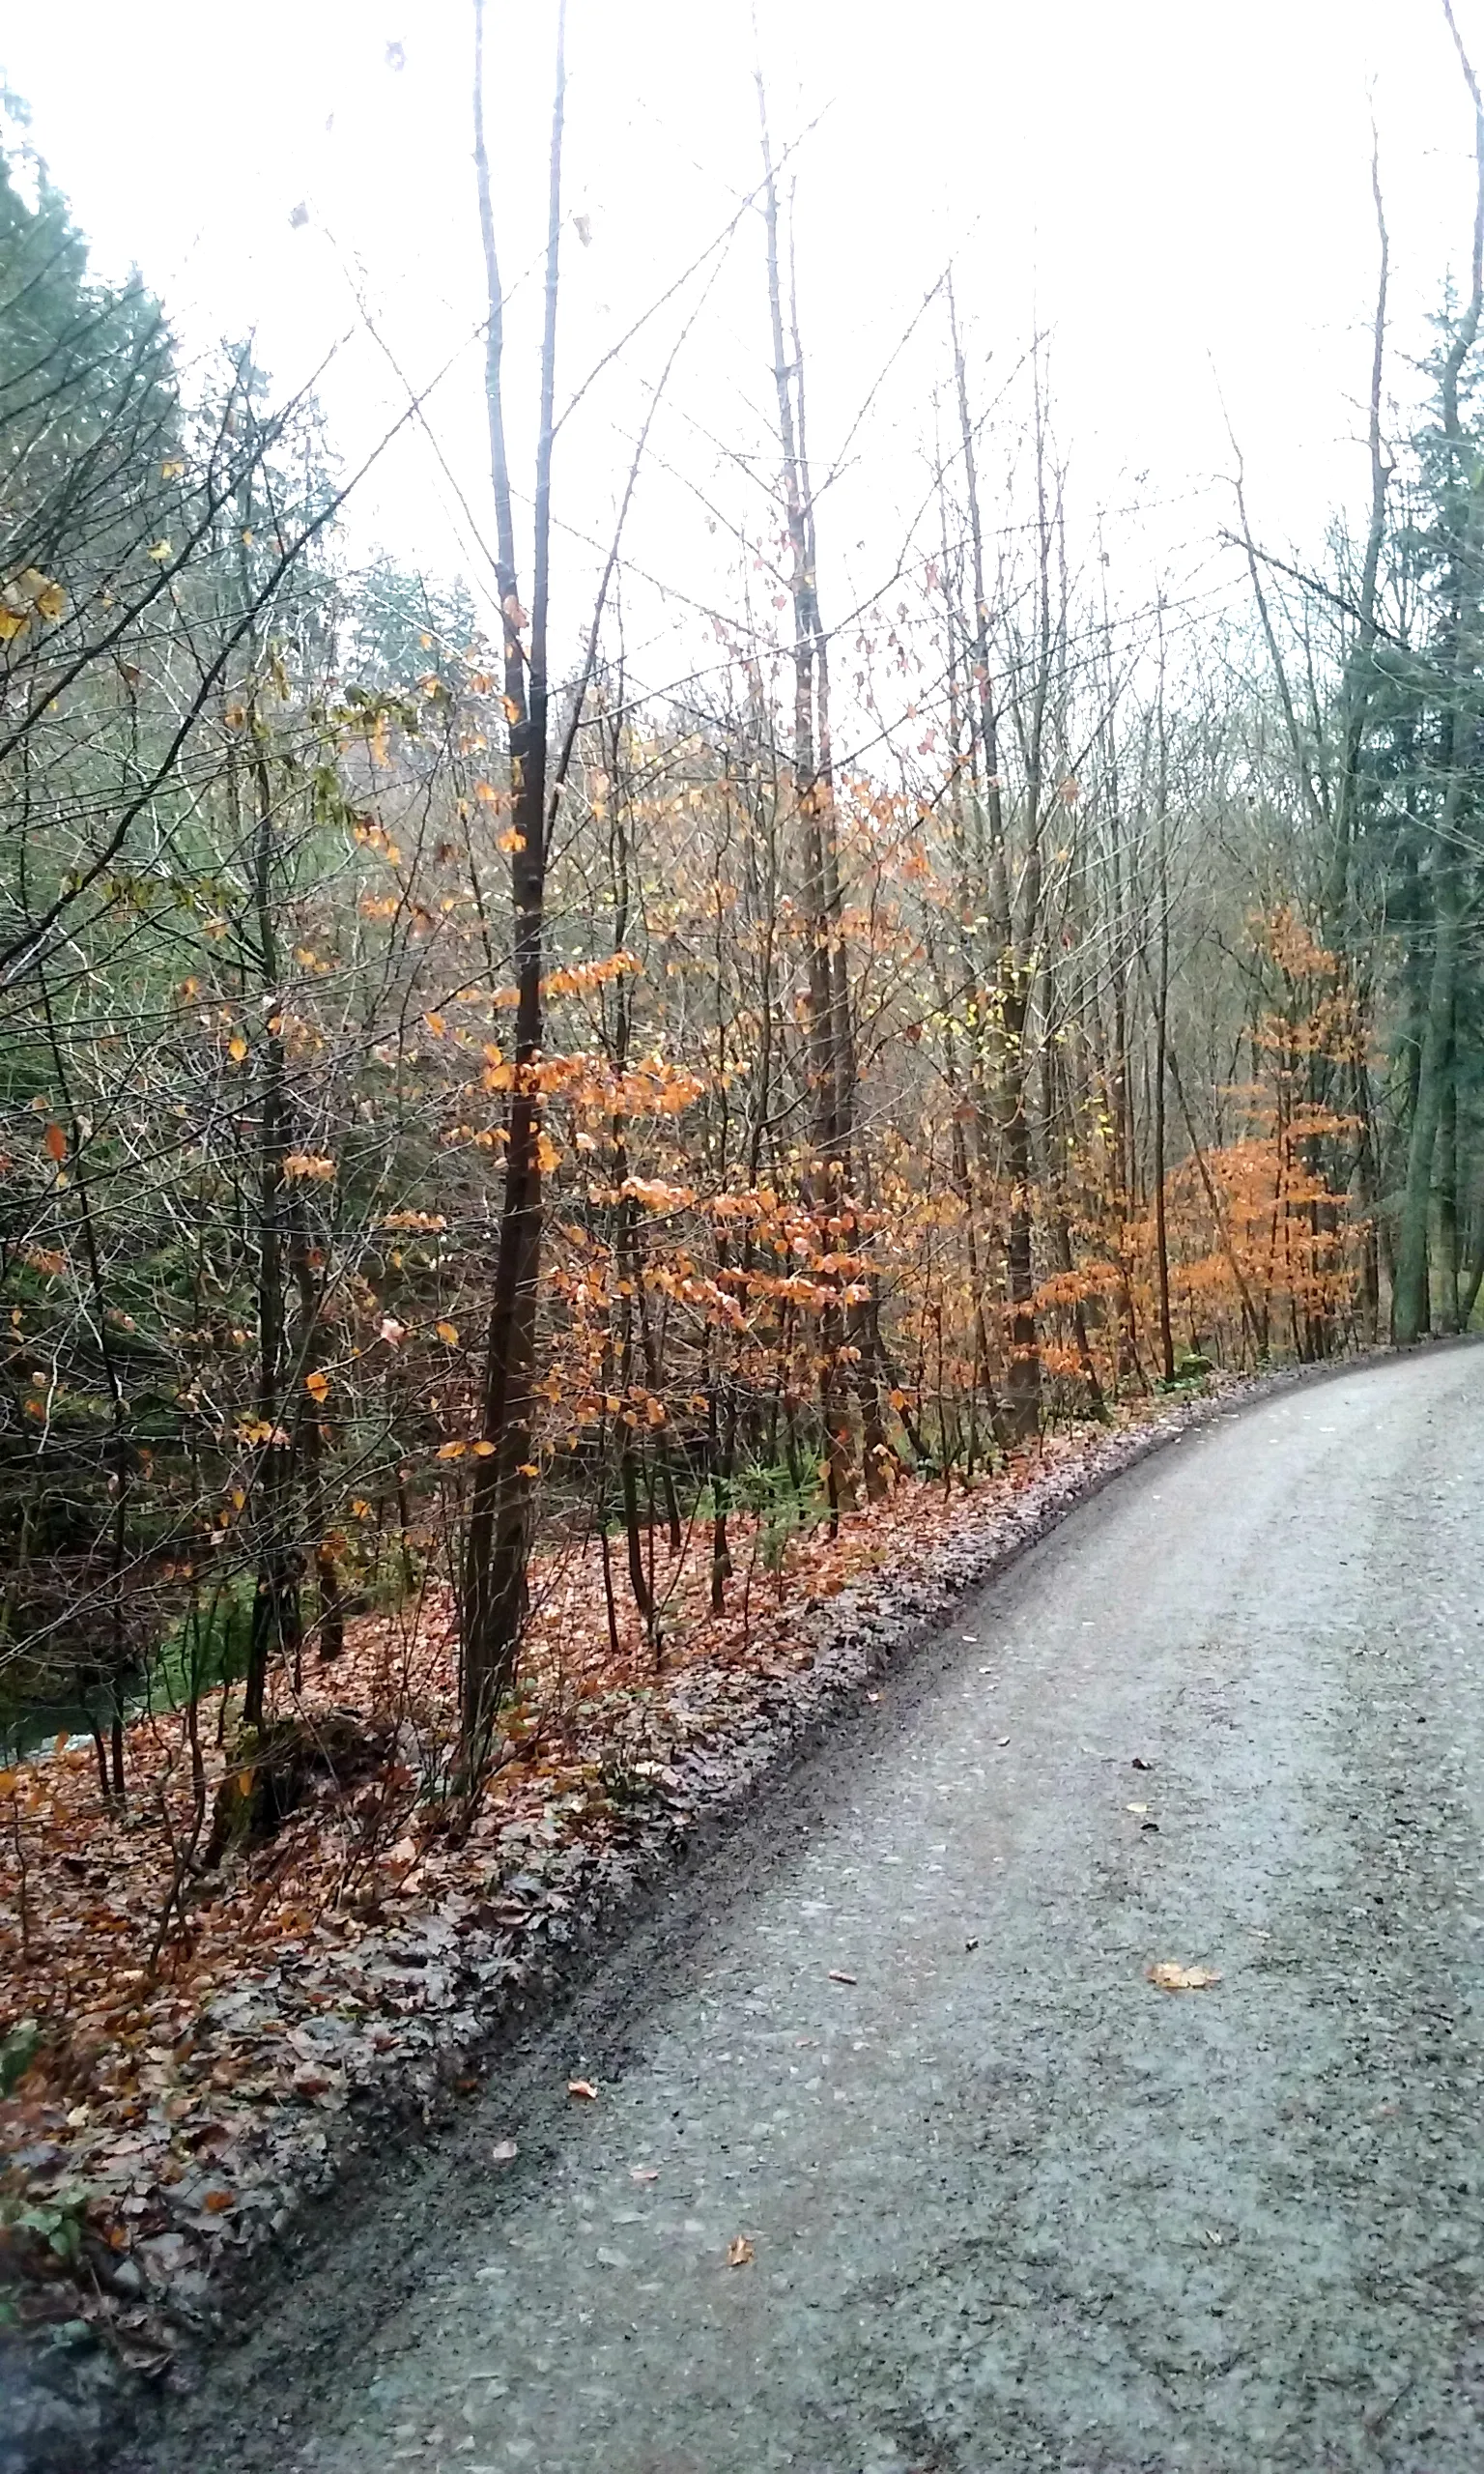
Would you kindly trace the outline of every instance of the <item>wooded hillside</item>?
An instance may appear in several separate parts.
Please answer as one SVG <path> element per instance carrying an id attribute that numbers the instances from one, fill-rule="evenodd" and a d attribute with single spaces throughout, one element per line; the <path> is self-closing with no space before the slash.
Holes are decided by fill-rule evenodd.
<path id="1" fill-rule="evenodd" d="M 924 420 L 920 519 L 890 588 L 863 609 L 829 607 L 827 455 L 810 428 L 808 302 L 794 298 L 787 192 L 762 129 L 756 192 L 724 244 L 756 264 L 756 369 L 777 430 L 751 530 L 720 547 L 692 675 L 659 696 L 631 687 L 622 585 L 646 553 L 623 498 L 594 607 L 553 603 L 552 522 L 580 477 L 561 464 L 562 68 L 557 57 L 540 360 L 508 360 L 477 72 L 469 210 L 484 240 L 491 573 L 419 576 L 357 546 L 354 490 L 311 397 L 281 402 L 246 349 L 186 382 L 161 304 L 96 280 L 66 204 L 16 150 L 0 179 L 0 1933 L 13 2080 L 59 2104 L 144 2101 L 115 2066 L 156 1987 L 222 1982 L 223 1951 L 380 1897 L 378 1866 L 434 1830 L 465 1845 L 491 1798 L 592 1761 L 598 1712 L 644 1691 L 703 1636 L 746 1655 L 756 1610 L 916 1520 L 912 1503 L 1017 1467 L 1043 1436 L 1231 1371 L 1467 1327 L 1484 1276 L 1479 1027 L 1484 581 L 1484 114 L 1464 62 L 1482 176 L 1466 292 L 1440 301 L 1410 430 L 1395 435 L 1380 181 L 1369 505 L 1338 510 L 1313 570 L 1273 556 L 1239 493 L 1230 517 L 1250 590 L 1216 617 L 1157 590 L 1123 604 L 1060 430 L 1048 347 L 994 377 L 945 273 L 911 337 Z M 275 1869 L 275 1833 L 330 1784 L 344 1842 L 307 1902 Z M 82 2050 L 68 2047 L 68 1989 L 96 1950 L 131 1971 Z M 538 437 L 533 471 L 509 469 L 506 414 L 517 395 Z"/>

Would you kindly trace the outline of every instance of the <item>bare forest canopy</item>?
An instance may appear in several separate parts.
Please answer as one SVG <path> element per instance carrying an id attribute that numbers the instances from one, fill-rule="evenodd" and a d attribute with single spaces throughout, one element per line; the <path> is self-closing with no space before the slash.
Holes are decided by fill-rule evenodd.
<path id="1" fill-rule="evenodd" d="M 1374 198 L 1378 272 L 1369 503 L 1336 512 L 1314 573 L 1272 560 L 1233 506 L 1250 595 L 1192 631 L 1156 593 L 1119 607 L 1096 532 L 1078 532 L 1042 344 L 991 387 L 943 276 L 914 329 L 926 479 L 918 527 L 888 599 L 848 613 L 824 606 L 806 310 L 792 296 L 789 187 L 761 122 L 756 186 L 726 242 L 756 263 L 756 370 L 774 433 L 761 514 L 737 558 L 746 620 L 716 618 L 692 681 L 662 697 L 630 686 L 622 582 L 647 556 L 623 494 L 592 606 L 551 608 L 551 528 L 574 486 L 556 418 L 565 206 L 557 60 L 541 345 L 533 367 L 508 354 L 482 114 L 511 106 L 475 73 L 469 206 L 486 259 L 490 575 L 466 586 L 351 559 L 341 512 L 353 488 L 310 398 L 279 402 L 245 348 L 186 385 L 163 310 L 144 285 L 98 282 L 67 208 L 18 144 L 0 177 L 0 1720 L 24 1749 L 42 1720 L 93 1736 L 100 1798 L 127 1807 L 131 1712 L 178 1713 L 197 1788 L 177 1882 L 207 1859 L 206 1768 L 194 1712 L 214 1692 L 216 1742 L 260 1743 L 362 1615 L 447 1591 L 459 1680 L 436 1792 L 467 1795 L 507 1751 L 536 1568 L 562 1551 L 601 1560 L 598 1620 L 664 1664 L 668 1559 L 699 1545 L 719 1612 L 759 1521 L 839 1524 L 919 1477 L 973 1480 L 1043 1434 L 1204 1374 L 1464 1328 L 1484 1274 L 1479 842 L 1484 788 L 1484 433 L 1480 221 L 1467 286 L 1412 338 L 1415 426 L 1390 435 L 1383 187 Z M 1463 52 L 1454 108 L 1484 122 Z M 511 472 L 505 421 L 536 457 Z"/>

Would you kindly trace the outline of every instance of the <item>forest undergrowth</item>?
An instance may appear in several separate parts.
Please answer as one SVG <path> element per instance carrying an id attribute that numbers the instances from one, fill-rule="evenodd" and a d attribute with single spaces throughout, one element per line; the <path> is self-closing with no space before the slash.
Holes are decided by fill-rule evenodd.
<path id="1" fill-rule="evenodd" d="M 660 1642 L 612 1589 L 602 1541 L 589 1536 L 536 1561 L 520 1675 L 493 1763 L 470 1793 L 459 1779 L 457 1623 L 446 1586 L 434 1580 L 396 1608 L 353 1619 L 340 1656 L 276 1675 L 261 1731 L 243 1737 L 238 1684 L 131 1719 L 127 1748 L 133 1792 L 127 1813 L 100 1804 L 92 1740 L 63 1736 L 0 1774 L 0 2311 L 42 2332 L 90 2326 L 134 2369 L 163 2370 L 182 2333 L 210 2324 L 212 2275 L 279 2232 L 390 2100 L 413 2134 L 437 2102 L 482 2086 L 479 2053 L 507 2008 L 590 1926 L 616 1856 L 627 1879 L 733 1796 L 757 1726 L 782 1713 L 785 1747 L 804 1707 L 791 1708 L 826 1636 L 842 1646 L 832 1601 L 881 1604 L 1049 1482 L 1062 1494 L 1097 1475 L 1110 1444 L 1183 1410 L 1155 1395 L 1101 1427 L 1065 1431 L 977 1482 L 901 1479 L 884 1499 L 832 1524 L 786 1499 L 735 1523 L 738 1588 L 723 1613 L 712 1610 L 709 1538 L 694 1523 L 676 1555 L 659 1547 Z M 829 1678 L 830 1694 L 869 1690 L 873 1669 L 864 1651 Z"/>

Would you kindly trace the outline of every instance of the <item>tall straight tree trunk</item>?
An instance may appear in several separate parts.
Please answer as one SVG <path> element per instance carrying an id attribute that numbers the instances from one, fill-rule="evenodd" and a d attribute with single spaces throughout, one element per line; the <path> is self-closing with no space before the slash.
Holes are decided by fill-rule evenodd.
<path id="1" fill-rule="evenodd" d="M 502 614 L 504 698 L 509 733 L 516 1014 L 515 1081 L 508 1104 L 504 1192 L 483 1371 L 481 1432 L 496 1450 L 476 1462 L 463 1569 L 462 1636 L 462 1717 L 466 1769 L 475 1772 L 486 1752 L 499 1701 L 509 1687 L 525 1616 L 534 1478 L 533 1390 L 542 1232 L 542 1108 L 538 1060 L 543 1031 L 542 986 L 546 869 L 547 653 L 550 524 L 564 97 L 564 0 L 558 0 L 555 91 L 551 135 L 540 419 L 535 474 L 532 602 L 528 657 L 524 649 L 501 393 L 502 294 L 497 254 L 483 113 L 483 0 L 475 0 L 474 154 L 489 307 L 485 388 L 497 529 L 497 577 Z"/>
<path id="2" fill-rule="evenodd" d="M 259 1205 L 258 1323 L 260 1343 L 257 1416 L 266 1435 L 253 1500 L 257 1539 L 257 1576 L 250 1629 L 243 1718 L 249 1727 L 262 1726 L 268 1676 L 274 1651 L 297 1665 L 301 1640 L 298 1559 L 293 1536 L 293 1453 L 284 1424 L 285 1284 L 284 1164 L 291 1144 L 285 1048 L 275 1012 L 265 1032 L 258 1170 Z M 272 911 L 273 805 L 268 763 L 259 749 L 251 763 L 256 805 L 254 843 L 254 894 L 260 980 L 266 998 L 277 996 L 278 960 Z"/>
<path id="3" fill-rule="evenodd" d="M 1173 1382 L 1175 1367 L 1171 1311 L 1166 1187 L 1166 1103 L 1169 1069 L 1168 1016 L 1170 963 L 1168 856 L 1168 749 L 1165 724 L 1162 609 L 1160 615 L 1160 668 L 1157 716 L 1158 762 L 1156 858 L 1158 923 L 1155 1008 L 1156 1048 L 1153 1103 L 1155 1159 L 1154 1173 L 1156 1262 L 1161 1366 L 1164 1381 Z"/>
<path id="4" fill-rule="evenodd" d="M 1415 1098 L 1408 1150 L 1393 1323 L 1395 1340 L 1403 1346 L 1415 1341 L 1431 1327 L 1430 1300 L 1434 1286 L 1429 1258 L 1436 1154 L 1446 1088 L 1448 1052 L 1456 994 L 1459 944 L 1458 896 L 1451 860 L 1439 843 L 1433 884 L 1434 951 L 1418 1063 Z"/>
<path id="5" fill-rule="evenodd" d="M 778 203 L 761 71 L 756 76 L 763 166 L 767 276 L 794 629 L 794 794 L 800 837 L 808 961 L 806 1034 L 813 1151 L 804 1189 L 821 1240 L 834 1251 L 845 1219 L 855 1220 L 849 1197 L 853 1066 L 842 942 L 829 727 L 827 649 L 818 603 L 814 528 L 805 446 L 802 362 L 795 309 L 790 316 L 792 354 L 785 340 L 782 289 Z M 843 1363 L 844 1314 L 836 1308 L 820 1317 L 820 1382 L 832 1531 L 855 1498 L 854 1452 Z M 885 1443 L 877 1415 L 874 1440 Z"/>
<path id="6" fill-rule="evenodd" d="M 1153 1121 L 1156 1244 L 1161 1369 L 1164 1381 L 1174 1381 L 1174 1356 L 1171 1309 L 1166 1189 L 1167 1137 L 1166 1133 L 1166 1095 L 1169 1070 L 1167 1029 L 1168 964 L 1167 937 L 1161 937 L 1156 1006 L 1156 1048 L 1153 1085 Z"/>
<path id="7" fill-rule="evenodd" d="M 1484 498 L 1465 439 L 1459 405 L 1461 372 L 1477 337 L 1484 307 L 1484 101 L 1456 28 L 1449 0 L 1443 4 L 1474 107 L 1477 180 L 1472 244 L 1470 296 L 1443 362 L 1441 387 L 1442 431 L 1449 452 L 1448 492 L 1454 506 L 1447 649 L 1452 690 L 1445 719 L 1445 775 L 1441 816 L 1435 833 L 1432 867 L 1433 955 L 1417 1068 L 1416 1092 L 1409 1141 L 1393 1315 L 1393 1335 L 1400 1345 L 1415 1341 L 1429 1327 L 1429 1248 L 1437 1145 L 1444 1104 L 1456 1004 L 1462 922 L 1457 847 L 1472 756 L 1473 719 L 1470 690 L 1477 655 L 1479 625 L 1478 571 Z"/>
<path id="8" fill-rule="evenodd" d="M 1443 1063 L 1443 1084 L 1438 1142 L 1438 1292 L 1437 1324 L 1439 1331 L 1450 1334 L 1457 1332 L 1460 1278 L 1460 1241 L 1458 1200 L 1458 1140 L 1457 1010 L 1456 992 L 1453 1018 Z"/>
<path id="9" fill-rule="evenodd" d="M 973 426 L 970 417 L 965 366 L 951 287 L 949 301 L 970 529 L 975 614 L 972 646 L 976 724 L 983 768 L 983 792 L 988 830 L 987 907 L 999 950 L 999 1028 L 996 1046 L 996 1119 L 1010 1194 L 1006 1242 L 1006 1296 L 1009 1325 L 1010 1362 L 1006 1391 L 1006 1424 L 1011 1440 L 1024 1442 L 1040 1430 L 1041 1384 L 1035 1310 L 1032 1207 L 1033 1174 L 1025 1039 L 1029 1008 L 1028 969 L 1022 965 L 1012 901 L 1006 819 L 999 768 L 999 718 L 989 662 L 988 611 Z M 1034 934 L 1039 867 L 1034 842 L 1025 871 L 1022 911 Z M 1036 827 L 1033 788 L 1031 824 Z"/>

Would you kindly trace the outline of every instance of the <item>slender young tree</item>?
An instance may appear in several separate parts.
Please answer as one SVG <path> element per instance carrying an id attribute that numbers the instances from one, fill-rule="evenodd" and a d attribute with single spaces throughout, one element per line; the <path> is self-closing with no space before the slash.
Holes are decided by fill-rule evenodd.
<path id="1" fill-rule="evenodd" d="M 507 1111 L 504 1192 L 484 1357 L 480 1432 L 493 1449 L 476 1470 L 464 1559 L 462 1622 L 465 1756 L 477 1766 L 509 1682 L 525 1616 L 534 1478 L 532 1418 L 543 1223 L 543 1143 L 540 1068 L 547 840 L 548 644 L 551 506 L 565 95 L 565 5 L 559 0 L 549 162 L 548 219 L 528 650 L 516 571 L 513 508 L 502 403 L 503 298 L 498 259 L 484 118 L 484 6 L 474 0 L 474 158 L 488 301 L 485 391 L 497 529 L 497 576 L 503 631 L 504 700 L 509 731 L 511 849 L 510 886 L 514 923 L 515 1076 Z"/>

